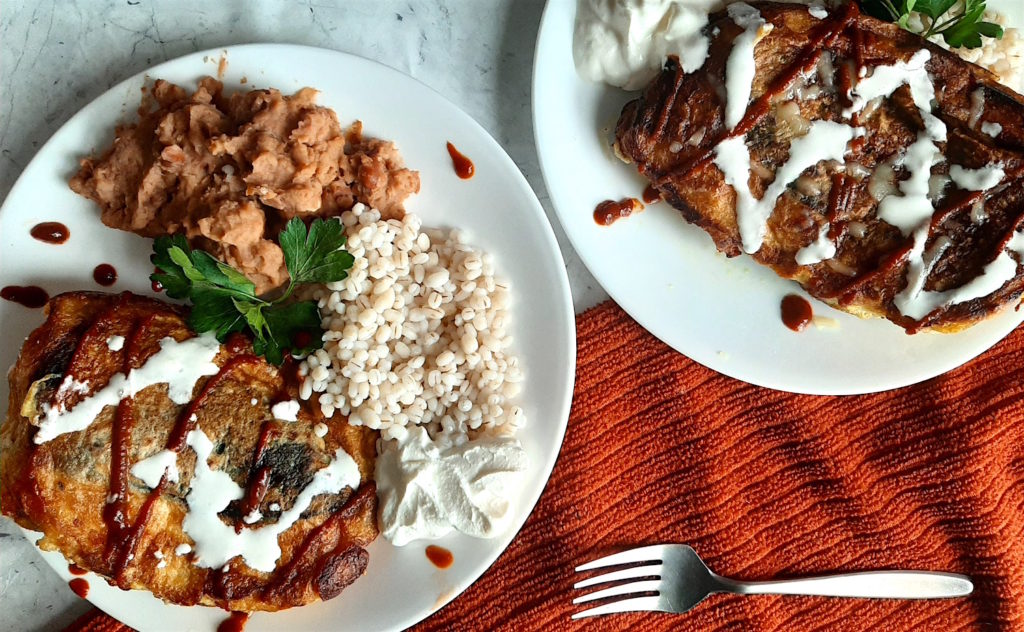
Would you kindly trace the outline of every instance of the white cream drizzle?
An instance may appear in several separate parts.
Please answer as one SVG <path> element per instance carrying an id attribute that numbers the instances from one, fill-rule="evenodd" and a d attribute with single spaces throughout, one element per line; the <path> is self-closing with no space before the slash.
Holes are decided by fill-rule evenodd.
<path id="1" fill-rule="evenodd" d="M 1005 174 L 1002 164 L 994 164 L 978 169 L 969 169 L 959 165 L 951 165 L 949 174 L 954 183 L 960 188 L 971 191 L 983 191 L 993 187 L 1001 182 Z"/>
<path id="2" fill-rule="evenodd" d="M 900 162 L 909 173 L 909 177 L 898 184 L 902 195 L 891 194 L 883 198 L 878 206 L 877 213 L 878 218 L 900 229 L 904 235 L 910 233 L 922 223 L 929 221 L 935 211 L 929 195 L 930 187 L 931 167 L 944 159 L 936 143 L 926 134 L 921 132 L 915 142 L 908 147 Z"/>
<path id="3" fill-rule="evenodd" d="M 944 237 L 937 239 L 932 248 L 926 253 L 924 249 L 930 229 L 930 223 L 922 223 L 913 233 L 912 249 L 908 255 L 908 265 L 906 275 L 907 283 L 905 288 L 894 297 L 894 304 L 902 314 L 918 319 L 928 312 L 923 312 L 921 316 L 912 316 L 909 312 L 918 312 L 917 302 L 923 302 L 921 296 L 927 278 L 938 259 L 949 245 L 949 239 Z"/>
<path id="4" fill-rule="evenodd" d="M 728 130 L 732 130 L 742 118 L 748 107 L 755 71 L 754 49 L 757 43 L 772 30 L 773 26 L 765 21 L 758 10 L 744 2 L 735 2 L 727 7 L 728 14 L 737 25 L 745 30 L 734 38 L 732 49 L 726 63 L 725 79 L 726 89 L 725 126 Z"/>
<path id="5" fill-rule="evenodd" d="M 969 112 L 968 125 L 973 128 L 977 125 L 984 113 L 985 103 L 985 92 L 983 87 L 978 87 L 971 93 L 970 98 L 971 106 Z"/>
<path id="6" fill-rule="evenodd" d="M 295 400 L 289 400 L 276 403 L 271 408 L 271 412 L 274 418 L 282 421 L 293 422 L 297 420 L 297 415 L 300 409 L 299 403 Z"/>
<path id="7" fill-rule="evenodd" d="M 771 215 L 777 201 L 788 185 L 806 169 L 822 161 L 834 160 L 842 162 L 849 142 L 855 137 L 863 133 L 863 129 L 824 120 L 817 120 L 810 123 L 807 134 L 791 140 L 789 160 L 778 168 L 775 179 L 760 200 L 755 199 L 749 185 L 751 157 L 743 136 L 727 138 L 716 147 L 714 163 L 722 170 L 725 181 L 736 191 L 736 207 L 737 221 L 744 251 L 751 254 L 757 252 L 763 244 L 767 219 Z"/>
<path id="8" fill-rule="evenodd" d="M 124 345 L 125 339 L 123 336 L 115 335 L 108 338 L 106 342 L 109 350 L 114 351 L 118 351 L 122 349 Z"/>
<path id="9" fill-rule="evenodd" d="M 871 75 L 858 81 L 850 93 L 852 104 L 842 112 L 844 117 L 849 117 L 863 109 L 869 101 L 877 97 L 887 97 L 904 84 L 909 86 L 914 103 L 921 112 L 926 132 L 933 140 L 944 141 L 946 137 L 946 126 L 932 114 L 932 102 L 935 98 L 935 89 L 925 67 L 932 54 L 926 49 L 920 49 L 909 60 L 875 67 Z"/>
<path id="10" fill-rule="evenodd" d="M 80 402 L 70 410 L 64 410 L 59 407 L 46 407 L 33 440 L 36 444 L 45 443 L 60 435 L 85 429 L 95 420 L 106 406 L 112 406 L 152 385 L 163 383 L 168 383 L 168 395 L 173 402 L 180 405 L 190 401 L 195 384 L 202 377 L 216 374 L 220 368 L 212 361 L 221 347 L 213 333 L 204 334 L 179 342 L 169 337 L 160 340 L 160 350 L 146 361 L 142 366 L 131 370 L 126 377 L 123 373 L 115 373 L 105 386 Z"/>
<path id="11" fill-rule="evenodd" d="M 934 264 L 948 245 L 948 240 L 943 244 L 938 243 L 922 256 L 920 252 L 927 237 L 927 225 L 916 231 L 925 234 L 920 238 L 915 234 L 914 249 L 918 251 L 916 257 L 912 252 L 907 287 L 895 297 L 895 303 L 900 312 L 916 320 L 920 320 L 936 309 L 986 296 L 998 290 L 1016 275 L 1019 261 L 1010 256 L 1010 252 L 1016 253 L 1019 257 L 1024 257 L 1024 232 L 1019 231 L 1014 234 L 1007 246 L 995 259 L 984 267 L 981 274 L 962 286 L 944 291 L 923 291 L 924 283 Z"/>
<path id="12" fill-rule="evenodd" d="M 1002 125 L 996 122 L 983 122 L 980 126 L 980 130 L 984 133 L 994 138 L 998 136 L 1002 131 Z"/>
<path id="13" fill-rule="evenodd" d="M 820 229 L 818 236 L 814 241 L 798 250 L 795 256 L 796 263 L 800 265 L 809 265 L 830 259 L 836 255 L 836 244 L 829 237 L 830 224 L 826 223 Z"/>
<path id="14" fill-rule="evenodd" d="M 347 487 L 357 489 L 361 480 L 357 464 L 343 449 L 338 448 L 331 463 L 316 472 L 308 485 L 300 491 L 292 506 L 280 514 L 277 522 L 255 529 L 247 528 L 236 534 L 234 527 L 223 522 L 218 515 L 231 501 L 243 498 L 244 492 L 226 472 L 210 469 L 208 462 L 214 445 L 199 427 L 187 434 L 186 443 L 196 452 L 196 469 L 186 501 L 189 508 L 183 523 L 183 530 L 194 542 L 194 560 L 197 566 L 208 568 L 221 568 L 236 556 L 241 556 L 246 564 L 257 571 L 272 572 L 281 554 L 278 537 L 295 523 L 319 494 L 336 493 Z"/>
<path id="15" fill-rule="evenodd" d="M 931 166 L 945 161 L 937 143 L 946 141 L 947 133 L 945 124 L 932 114 L 932 102 L 935 98 L 935 89 L 924 65 L 931 57 L 928 50 L 920 50 L 909 61 L 876 68 L 871 76 L 859 82 L 852 92 L 853 106 L 843 113 L 848 116 L 857 111 L 869 100 L 877 96 L 887 96 L 904 84 L 910 87 L 912 98 L 922 117 L 925 128 L 898 161 L 909 173 L 909 177 L 898 184 L 902 195 L 888 195 L 881 200 L 877 212 L 879 218 L 900 229 L 903 234 L 912 234 L 913 242 L 907 261 L 907 285 L 894 299 L 894 304 L 901 313 L 916 320 L 922 319 L 934 310 L 985 296 L 996 291 L 1016 274 L 1017 262 L 1006 250 L 985 267 L 980 275 L 960 287 L 941 292 L 923 290 L 929 274 L 950 243 L 947 237 L 938 238 L 931 248 L 925 251 L 934 209 L 929 183 L 931 179 Z M 959 187 L 970 190 L 984 190 L 998 183 L 1004 175 L 1001 166 L 992 166 L 977 170 L 969 170 L 953 164 L 950 169 L 950 177 Z M 971 95 L 972 109 L 970 125 L 975 125 L 983 112 L 984 104 L 983 92 L 976 91 Z M 1021 255 L 1024 250 L 1024 237 L 1018 232 L 1007 248 Z"/>
<path id="16" fill-rule="evenodd" d="M 179 482 L 179 472 L 177 466 L 177 453 L 171 450 L 165 449 L 145 459 L 138 461 L 131 469 L 131 474 L 142 480 L 145 485 L 151 489 L 157 487 L 165 473 L 170 482 Z"/>

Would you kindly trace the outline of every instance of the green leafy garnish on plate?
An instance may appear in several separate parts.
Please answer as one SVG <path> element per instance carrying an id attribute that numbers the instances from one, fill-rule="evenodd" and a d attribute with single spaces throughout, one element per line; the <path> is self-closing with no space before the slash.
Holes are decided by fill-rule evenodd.
<path id="1" fill-rule="evenodd" d="M 301 219 L 292 218 L 280 235 L 279 241 L 290 277 L 288 284 L 278 297 L 270 300 L 255 296 L 255 285 L 238 271 L 202 250 L 191 248 L 183 235 L 163 236 L 156 239 L 151 260 L 158 269 L 150 278 L 161 285 L 170 298 L 191 300 L 192 308 L 188 322 L 197 333 L 213 332 L 222 343 L 230 334 L 248 330 L 253 338 L 254 351 L 276 365 L 282 364 L 286 350 L 299 354 L 305 354 L 323 346 L 321 317 L 315 301 L 288 302 L 295 288 L 300 284 L 336 282 L 345 279 L 355 258 L 344 249 L 345 241 L 344 227 L 339 220 L 314 219 L 308 230 Z"/>
<path id="2" fill-rule="evenodd" d="M 995 23 L 983 21 L 982 17 L 986 9 L 985 0 L 887 0 L 863 0 L 862 4 L 866 12 L 878 18 L 894 21 L 904 29 L 927 38 L 940 35 L 950 47 L 979 48 L 982 44 L 982 37 L 1000 39 L 1003 35 L 1003 28 Z M 917 28 L 910 22 L 914 13 L 919 14 L 921 27 Z"/>

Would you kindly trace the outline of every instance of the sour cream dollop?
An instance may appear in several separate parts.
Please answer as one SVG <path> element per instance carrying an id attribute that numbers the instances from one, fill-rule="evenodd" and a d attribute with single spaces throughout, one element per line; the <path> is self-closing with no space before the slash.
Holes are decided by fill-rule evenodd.
<path id="1" fill-rule="evenodd" d="M 708 38 L 701 32 L 708 21 L 708 13 L 723 7 L 723 0 L 578 0 L 574 31 L 573 56 L 578 73 L 591 81 L 603 82 L 630 90 L 640 89 L 655 77 L 669 55 L 677 55 L 684 72 L 693 72 L 703 65 L 708 53 Z"/>
<path id="2" fill-rule="evenodd" d="M 454 530 L 476 537 L 487 538 L 496 536 L 510 516 L 509 491 L 517 488 L 527 466 L 527 456 L 518 440 L 510 436 L 481 436 L 460 445 L 447 446 L 436 444 L 422 427 L 413 427 L 402 441 L 388 441 L 376 460 L 375 477 L 380 504 L 379 523 L 381 533 L 395 545 L 402 546 L 415 539 L 437 539 Z"/>

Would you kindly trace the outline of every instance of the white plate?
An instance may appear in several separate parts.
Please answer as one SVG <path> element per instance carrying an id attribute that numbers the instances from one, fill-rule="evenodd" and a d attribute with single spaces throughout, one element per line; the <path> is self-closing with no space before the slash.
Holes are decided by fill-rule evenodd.
<path id="1" fill-rule="evenodd" d="M 801 289 L 745 256 L 729 259 L 717 253 L 710 238 L 664 203 L 651 205 L 643 212 L 608 227 L 596 225 L 591 213 L 601 200 L 639 197 L 647 183 L 629 166 L 612 156 L 609 145 L 621 107 L 637 95 L 579 78 L 571 58 L 575 1 L 550 0 L 545 10 L 536 47 L 533 81 L 534 128 L 542 172 L 553 204 L 566 233 L 585 264 L 612 297 L 645 328 L 677 350 L 705 366 L 735 378 L 776 389 L 809 394 L 858 394 L 900 387 L 939 375 L 968 361 L 1000 340 L 1024 319 L 1024 313 L 1011 310 L 956 335 L 920 334 L 911 336 L 884 319 L 862 320 L 812 300 L 816 314 L 836 320 L 838 329 L 809 328 L 797 334 L 787 329 L 779 319 L 780 299 Z M 988 5 L 1005 13 L 1011 23 L 1024 27 L 1024 5 L 1018 0 L 991 0 Z"/>
<path id="2" fill-rule="evenodd" d="M 560 447 L 569 412 L 575 365 L 574 316 L 565 268 L 552 231 L 537 198 L 511 159 L 475 121 L 433 90 L 393 69 L 347 54 L 309 47 L 258 44 L 228 48 L 227 88 L 276 87 L 287 93 L 308 85 L 322 90 L 321 103 L 335 109 L 344 125 L 359 117 L 367 134 L 394 140 L 409 166 L 421 172 L 422 188 L 407 206 L 428 224 L 464 228 L 470 241 L 495 255 L 497 273 L 510 281 L 514 291 L 515 347 L 527 374 L 523 404 L 529 424 L 519 434 L 532 462 L 524 486 L 513 502 L 515 517 L 509 529 L 490 541 L 451 534 L 437 543 L 454 552 L 454 566 L 440 572 L 425 557 L 423 541 L 399 549 L 380 539 L 371 545 L 368 572 L 334 600 L 274 614 L 255 614 L 246 631 L 314 629 L 387 630 L 411 626 L 461 593 L 494 562 L 523 524 L 544 487 Z M 38 284 L 51 292 L 99 288 L 90 277 L 95 264 L 113 263 L 121 277 L 113 289 L 149 293 L 151 241 L 102 226 L 96 206 L 73 193 L 66 184 L 84 153 L 110 145 L 115 124 L 138 107 L 143 73 L 112 88 L 77 114 L 42 148 L 15 185 L 0 212 L 0 285 Z M 226 616 L 214 608 L 170 606 L 141 591 L 122 592 L 90 574 L 90 601 L 132 627 L 143 630 L 213 630 Z M 0 364 L 7 366 L 14 362 L 22 339 L 42 321 L 42 312 L 0 300 Z M 193 87 L 198 76 L 215 73 L 220 50 L 197 53 L 156 66 L 144 74 Z M 31 239 L 29 229 L 39 221 L 57 220 L 70 227 L 71 239 L 59 247 Z M 474 161 L 477 174 L 467 182 L 456 177 L 445 147 L 449 140 Z M 43 556 L 64 579 L 70 579 L 66 563 L 58 553 Z M 7 400 L 5 382 L 0 400 Z"/>

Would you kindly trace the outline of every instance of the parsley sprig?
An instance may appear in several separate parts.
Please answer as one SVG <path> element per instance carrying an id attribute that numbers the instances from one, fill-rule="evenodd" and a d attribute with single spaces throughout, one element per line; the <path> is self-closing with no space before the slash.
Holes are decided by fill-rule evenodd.
<path id="1" fill-rule="evenodd" d="M 299 354 L 305 354 L 323 346 L 321 319 L 316 303 L 312 301 L 288 302 L 298 284 L 329 283 L 345 279 L 355 258 L 344 249 L 345 240 L 344 229 L 339 220 L 314 219 L 308 230 L 301 219 L 292 218 L 280 234 L 279 241 L 290 277 L 287 286 L 277 298 L 270 300 L 255 296 L 255 285 L 239 271 L 199 249 L 191 249 L 184 235 L 163 236 L 156 239 L 151 260 L 158 269 L 150 278 L 161 285 L 169 297 L 190 300 L 193 306 L 187 322 L 198 333 L 213 332 L 222 343 L 230 334 L 248 329 L 252 336 L 254 351 L 274 364 L 281 365 L 286 350 Z"/>
<path id="2" fill-rule="evenodd" d="M 986 8 L 986 0 L 964 0 L 958 10 L 953 10 L 959 0 L 864 0 L 865 11 L 881 19 L 890 19 L 906 30 L 917 33 L 926 39 L 940 34 L 950 47 L 979 48 L 982 44 L 981 36 L 999 39 L 1003 36 L 1003 28 L 997 24 L 981 20 Z M 914 13 L 922 15 L 923 31 L 912 27 L 910 20 Z"/>

